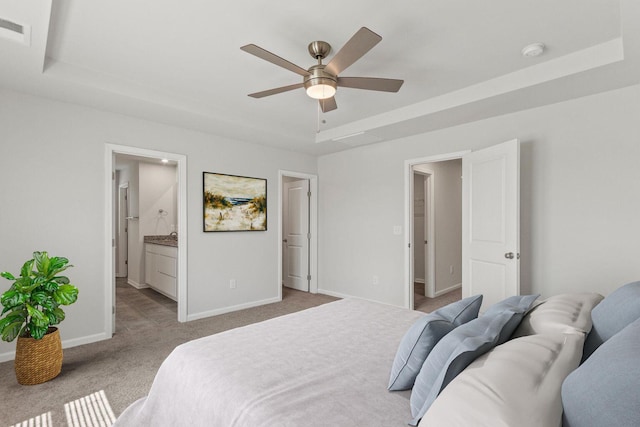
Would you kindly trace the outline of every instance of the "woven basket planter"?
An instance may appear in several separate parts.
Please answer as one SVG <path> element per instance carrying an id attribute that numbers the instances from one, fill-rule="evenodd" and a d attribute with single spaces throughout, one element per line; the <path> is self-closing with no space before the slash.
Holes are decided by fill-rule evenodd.
<path id="1" fill-rule="evenodd" d="M 63 353 L 59 331 L 56 327 L 51 327 L 46 335 L 40 340 L 36 340 L 32 338 L 19 337 L 17 343 L 15 361 L 15 369 L 17 380 L 20 384 L 27 385 L 31 385 L 43 383 L 56 377 L 61 372 Z"/>

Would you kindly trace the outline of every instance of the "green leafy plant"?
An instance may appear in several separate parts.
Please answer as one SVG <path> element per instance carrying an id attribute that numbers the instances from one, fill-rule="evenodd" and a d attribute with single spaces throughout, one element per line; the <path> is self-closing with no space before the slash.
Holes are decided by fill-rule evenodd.
<path id="1" fill-rule="evenodd" d="M 35 251 L 32 259 L 25 262 L 18 278 L 7 272 L 1 272 L 0 276 L 15 282 L 0 298 L 3 309 L 1 315 L 5 316 L 0 319 L 0 333 L 3 341 L 12 341 L 17 337 L 31 337 L 35 339 L 41 339 L 51 326 L 59 324 L 66 316 L 60 305 L 69 305 L 77 301 L 78 289 L 70 283 L 69 278 L 59 274 L 71 266 L 67 258 L 61 257 L 50 257 L 46 251 L 41 252 Z"/>

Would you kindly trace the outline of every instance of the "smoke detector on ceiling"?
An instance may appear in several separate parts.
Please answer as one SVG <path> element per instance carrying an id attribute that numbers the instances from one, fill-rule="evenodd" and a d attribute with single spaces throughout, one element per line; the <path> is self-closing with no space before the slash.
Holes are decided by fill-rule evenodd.
<path id="1" fill-rule="evenodd" d="M 545 45 L 542 43 L 533 43 L 524 47 L 521 52 L 522 56 L 527 57 L 536 57 L 542 54 L 543 53 L 545 49 Z"/>
<path id="2" fill-rule="evenodd" d="M 31 40 L 31 26 L 18 23 L 8 19 L 0 18 L 0 37 L 13 41 L 18 42 L 27 46 L 30 46 Z"/>

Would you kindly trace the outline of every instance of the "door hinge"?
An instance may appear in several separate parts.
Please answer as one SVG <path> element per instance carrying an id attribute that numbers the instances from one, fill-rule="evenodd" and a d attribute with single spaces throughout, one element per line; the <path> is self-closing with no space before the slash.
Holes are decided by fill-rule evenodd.
<path id="1" fill-rule="evenodd" d="M 308 198 L 312 197 L 311 196 L 311 191 L 308 191 L 307 194 Z"/>
<path id="2" fill-rule="evenodd" d="M 115 306 L 112 306 L 112 314 L 115 314 L 116 310 Z"/>
<path id="3" fill-rule="evenodd" d="M 116 239 L 112 238 L 112 247 L 115 247 L 115 240 Z"/>
<path id="4" fill-rule="evenodd" d="M 311 237 L 310 233 L 307 233 L 307 238 L 309 241 Z"/>
<path id="5" fill-rule="evenodd" d="M 411 248 L 411 243 L 408 243 L 408 248 Z"/>
<path id="6" fill-rule="evenodd" d="M 125 262 L 125 265 L 128 265 L 128 260 L 125 260 L 124 264 Z"/>
<path id="7" fill-rule="evenodd" d="M 307 275 L 307 281 L 310 281 L 311 279 L 311 275 Z"/>
<path id="8" fill-rule="evenodd" d="M 115 173 L 116 172 L 112 171 L 112 180 L 115 180 Z"/>

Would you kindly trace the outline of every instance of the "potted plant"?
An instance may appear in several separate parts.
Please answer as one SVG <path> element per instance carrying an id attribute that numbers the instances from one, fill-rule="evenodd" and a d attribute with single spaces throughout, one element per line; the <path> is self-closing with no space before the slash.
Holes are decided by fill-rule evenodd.
<path id="1" fill-rule="evenodd" d="M 25 262 L 17 278 L 9 272 L 0 272 L 1 276 L 13 282 L 9 290 L 2 294 L 0 301 L 3 307 L 0 320 L 0 333 L 2 340 L 10 342 L 17 338 L 15 365 L 16 376 L 19 384 L 38 384 L 54 378 L 60 373 L 62 364 L 62 347 L 58 329 L 53 326 L 65 319 L 65 313 L 59 306 L 72 304 L 77 300 L 78 289 L 70 283 L 69 278 L 59 274 L 71 266 L 68 259 L 63 257 L 50 257 L 46 251 L 33 252 L 33 258 Z"/>

